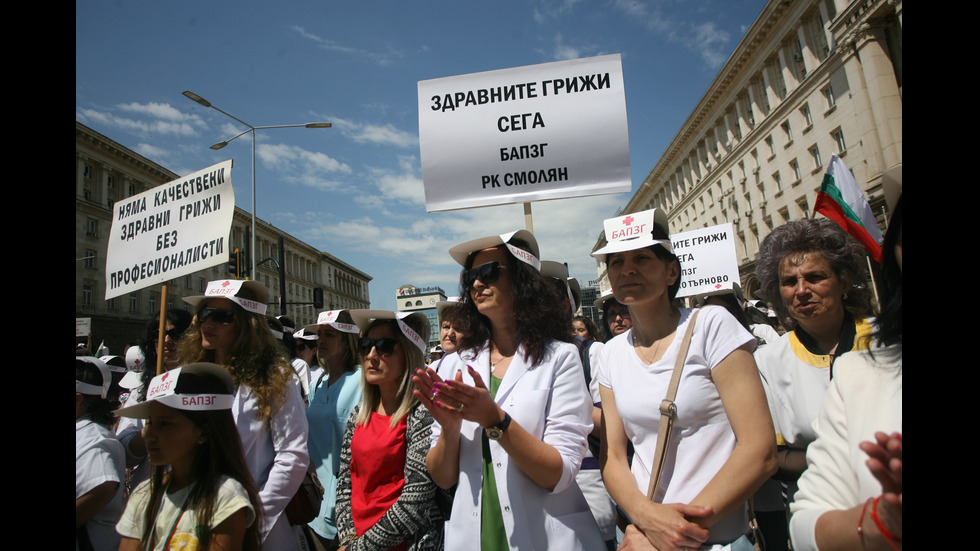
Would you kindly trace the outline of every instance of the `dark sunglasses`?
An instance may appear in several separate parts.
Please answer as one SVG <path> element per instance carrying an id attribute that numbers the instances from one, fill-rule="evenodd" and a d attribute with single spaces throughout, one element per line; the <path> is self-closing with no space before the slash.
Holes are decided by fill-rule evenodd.
<path id="1" fill-rule="evenodd" d="M 363 336 L 360 340 L 361 356 L 366 356 L 370 354 L 372 348 L 376 348 L 380 357 L 389 357 L 394 351 L 395 346 L 398 344 L 398 340 L 391 338 L 387 338 L 371 339 Z"/>
<path id="2" fill-rule="evenodd" d="M 500 275 L 500 271 L 507 268 L 496 261 L 492 261 L 473 268 L 463 271 L 462 275 L 464 287 L 468 289 L 472 287 L 478 278 L 485 285 L 492 284 L 498 280 Z"/>
<path id="3" fill-rule="evenodd" d="M 210 319 L 212 322 L 219 324 L 227 324 L 232 323 L 235 319 L 235 312 L 231 310 L 214 309 L 210 308 L 204 308 L 198 315 L 199 320 L 202 324 Z"/>
<path id="4" fill-rule="evenodd" d="M 166 331 L 165 336 L 170 338 L 170 339 L 175 341 L 181 339 L 182 333 L 175 328 Z M 159 331 L 155 329 L 153 337 L 154 341 L 158 340 L 159 335 Z"/>

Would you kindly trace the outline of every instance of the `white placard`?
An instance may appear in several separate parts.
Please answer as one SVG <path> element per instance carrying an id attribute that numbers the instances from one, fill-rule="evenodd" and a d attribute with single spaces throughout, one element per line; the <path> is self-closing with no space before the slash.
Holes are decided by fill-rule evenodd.
<path id="1" fill-rule="evenodd" d="M 228 160 L 115 203 L 112 212 L 113 219 L 107 254 L 106 273 L 106 300 L 115 297 L 226 262 L 229 258 L 229 236 L 234 214 L 235 202 L 231 179 L 232 160 Z"/>
<path id="2" fill-rule="evenodd" d="M 631 191 L 627 116 L 621 57 L 617 54 L 421 81 L 418 85 L 420 143 L 427 212 Z"/>
<path id="3" fill-rule="evenodd" d="M 76 337 L 86 337 L 91 331 L 91 317 L 86 317 L 84 318 L 76 318 Z"/>
<path id="4" fill-rule="evenodd" d="M 680 261 L 681 267 L 681 283 L 677 297 L 681 298 L 719 290 L 723 288 L 730 288 L 733 283 L 740 283 L 732 223 L 719 225 L 671 235 L 671 240 L 674 250 Z"/>

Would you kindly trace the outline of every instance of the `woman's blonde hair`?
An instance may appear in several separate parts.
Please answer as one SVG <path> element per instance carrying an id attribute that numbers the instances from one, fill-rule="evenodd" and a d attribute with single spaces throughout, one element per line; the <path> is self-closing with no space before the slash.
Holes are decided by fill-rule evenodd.
<path id="1" fill-rule="evenodd" d="M 293 371 L 285 356 L 284 348 L 271 332 L 266 321 L 262 316 L 248 312 L 235 302 L 233 309 L 239 328 L 239 334 L 232 345 L 226 366 L 236 384 L 244 384 L 251 388 L 258 398 L 258 417 L 264 421 L 267 427 L 272 414 L 285 402 Z M 178 347 L 181 365 L 206 361 L 215 363 L 215 351 L 204 349 L 202 345 L 200 313 L 209 301 L 203 299 L 196 307 L 193 319 Z M 247 289 L 243 288 L 238 295 L 244 298 L 255 299 Z"/>
<path id="2" fill-rule="evenodd" d="M 398 386 L 398 392 L 399 404 L 395 412 L 391 416 L 390 427 L 395 427 L 411 410 L 418 402 L 412 391 L 413 387 L 412 377 L 416 370 L 424 367 L 424 356 L 421 350 L 401 332 L 396 319 L 375 319 L 363 333 L 366 337 L 374 328 L 382 326 L 389 326 L 394 334 L 405 357 L 405 368 Z M 380 390 L 377 385 L 369 384 L 366 379 L 366 366 L 362 358 L 361 386 L 363 391 L 356 421 L 358 425 L 366 425 L 370 419 L 371 415 L 377 408 L 381 400 Z M 418 327 L 420 320 L 414 317 L 409 317 L 402 320 L 419 335 L 424 335 L 428 334 L 427 327 Z"/>

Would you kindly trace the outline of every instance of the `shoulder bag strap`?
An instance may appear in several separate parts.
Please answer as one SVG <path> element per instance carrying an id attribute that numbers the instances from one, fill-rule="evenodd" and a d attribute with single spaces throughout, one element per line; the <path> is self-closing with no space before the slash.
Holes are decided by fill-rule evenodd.
<path id="1" fill-rule="evenodd" d="M 700 310 L 695 310 L 692 314 L 678 352 L 677 358 L 665 399 L 660 403 L 660 410 L 661 416 L 658 431 L 658 437 L 654 459 L 652 465 L 654 470 L 651 474 L 647 495 L 649 499 L 653 500 L 660 483 L 666 453 L 666 449 L 670 439 L 670 433 L 676 412 L 676 407 L 674 403 L 680 379 L 687 356 L 697 315 Z"/>

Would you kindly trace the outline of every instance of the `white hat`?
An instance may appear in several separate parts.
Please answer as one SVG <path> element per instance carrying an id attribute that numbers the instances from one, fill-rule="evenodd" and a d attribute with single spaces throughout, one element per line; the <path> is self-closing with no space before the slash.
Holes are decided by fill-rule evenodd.
<path id="1" fill-rule="evenodd" d="M 318 326 L 314 325 L 301 328 L 293 333 L 294 339 L 299 339 L 309 341 L 314 341 L 318 339 L 318 336 L 315 328 Z"/>
<path id="2" fill-rule="evenodd" d="M 614 253 L 640 249 L 656 245 L 661 245 L 669 252 L 674 253 L 669 237 L 668 221 L 665 212 L 660 209 L 651 209 L 644 211 L 625 215 L 604 220 L 604 227 L 607 244 L 603 247 L 593 252 L 591 256 L 604 260 L 607 255 Z M 663 233 L 657 231 L 658 237 L 654 238 L 654 226 L 659 226 Z"/>
<path id="3" fill-rule="evenodd" d="M 204 295 L 187 297 L 183 298 L 183 301 L 196 307 L 201 301 L 211 298 L 228 298 L 249 312 L 265 316 L 268 307 L 269 297 L 269 290 L 261 283 L 254 280 L 217 280 L 209 282 Z M 248 290 L 256 299 L 250 299 L 239 296 L 242 290 Z"/>
<path id="4" fill-rule="evenodd" d="M 572 277 L 568 277 L 567 281 L 572 297 L 572 311 L 574 312 L 578 311 L 578 310 L 581 305 L 581 288 L 579 283 L 576 278 Z"/>
<path id="5" fill-rule="evenodd" d="M 101 385 L 83 382 L 76 379 L 76 392 L 85 395 L 94 395 L 102 398 L 106 398 L 111 384 L 111 379 L 110 368 L 101 360 L 95 357 L 89 356 L 76 356 L 76 362 L 79 361 L 90 363 L 96 366 L 100 372 L 102 379 Z"/>
<path id="6" fill-rule="evenodd" d="M 213 363 L 195 363 L 165 372 L 153 378 L 148 388 L 146 401 L 136 405 L 116 410 L 116 414 L 122 417 L 145 418 L 149 416 L 149 403 L 156 402 L 179 410 L 196 411 L 229 410 L 234 400 L 232 394 L 234 386 L 233 379 L 226 369 Z M 203 393 L 177 392 L 181 374 L 204 374 L 216 377 L 223 383 L 227 393 Z"/>
<path id="7" fill-rule="evenodd" d="M 105 355 L 98 358 L 110 368 L 110 372 L 121 373 L 127 373 L 125 358 L 117 355 Z"/>
<path id="8" fill-rule="evenodd" d="M 398 312 L 382 310 L 358 309 L 349 311 L 351 316 L 361 331 L 366 331 L 372 320 L 379 319 L 395 319 L 400 330 L 424 355 L 427 350 L 427 343 L 429 335 L 429 322 L 427 317 L 422 312 Z M 418 319 L 423 330 L 423 334 L 418 334 L 403 321 L 410 317 Z"/>
<path id="9" fill-rule="evenodd" d="M 140 371 L 144 368 L 145 356 L 142 350 L 139 346 L 132 346 L 127 350 L 126 359 L 127 368 L 132 371 Z"/>
<path id="10" fill-rule="evenodd" d="M 744 307 L 745 299 L 739 284 L 735 282 L 729 281 L 716 284 L 713 290 L 695 295 L 694 300 L 699 307 L 703 306 L 709 297 L 714 296 L 730 294 L 735 295 L 738 303 Z"/>
<path id="11" fill-rule="evenodd" d="M 576 303 L 569 282 L 569 276 L 567 267 L 562 263 L 555 261 L 541 261 L 541 266 L 540 271 L 543 276 L 555 279 L 560 281 L 564 284 L 566 295 L 570 302 L 570 308 L 573 313 L 577 310 Z"/>
<path id="12" fill-rule="evenodd" d="M 319 313 L 317 323 L 305 326 L 302 330 L 315 332 L 320 325 L 328 325 L 341 332 L 346 333 L 359 334 L 360 331 L 356 324 L 346 323 L 338 321 L 339 315 L 346 310 L 338 310 L 324 311 Z"/>
<path id="13" fill-rule="evenodd" d="M 470 254 L 504 244 L 515 258 L 530 265 L 540 271 L 540 256 L 538 244 L 532 233 L 526 230 L 518 230 L 513 232 L 474 239 L 454 246 L 449 249 L 449 253 L 456 262 L 462 266 L 466 267 L 467 260 Z M 532 251 L 528 252 L 509 243 L 513 238 L 527 242 Z"/>

